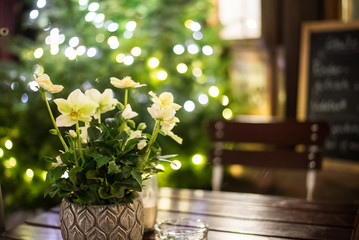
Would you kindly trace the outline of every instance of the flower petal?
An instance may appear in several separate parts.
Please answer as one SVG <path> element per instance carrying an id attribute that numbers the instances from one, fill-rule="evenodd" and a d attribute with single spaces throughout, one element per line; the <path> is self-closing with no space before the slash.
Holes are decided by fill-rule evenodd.
<path id="1" fill-rule="evenodd" d="M 69 127 L 75 125 L 77 121 L 71 118 L 71 116 L 67 114 L 63 114 L 59 116 L 56 119 L 56 123 L 58 127 Z"/>
<path id="2" fill-rule="evenodd" d="M 70 103 L 66 100 L 62 98 L 58 98 L 60 99 L 54 99 L 54 101 L 57 106 L 60 113 L 66 114 L 70 114 L 72 111 L 72 107 Z"/>
<path id="3" fill-rule="evenodd" d="M 50 93 L 57 93 L 62 91 L 64 87 L 61 85 L 53 85 L 52 89 L 51 89 Z"/>

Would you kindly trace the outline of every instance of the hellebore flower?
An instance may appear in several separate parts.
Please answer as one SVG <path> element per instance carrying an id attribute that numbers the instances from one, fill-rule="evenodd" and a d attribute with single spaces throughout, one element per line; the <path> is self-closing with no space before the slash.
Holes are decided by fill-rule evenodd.
<path id="1" fill-rule="evenodd" d="M 34 77 L 39 86 L 45 90 L 53 94 L 53 93 L 57 93 L 62 91 L 64 87 L 61 85 L 55 85 L 51 82 L 50 78 L 47 74 L 43 74 L 36 78 L 35 74 Z"/>
<path id="2" fill-rule="evenodd" d="M 91 121 L 91 116 L 94 115 L 99 105 L 91 100 L 87 97 L 79 89 L 76 89 L 68 96 L 67 100 L 62 98 L 54 99 L 55 104 L 56 104 L 61 115 L 56 118 L 56 124 L 61 127 L 68 127 L 72 126 L 78 122 L 78 121 L 89 122 Z"/>
<path id="3" fill-rule="evenodd" d="M 137 116 L 139 114 L 135 112 L 134 112 L 129 104 L 127 104 L 123 112 L 122 113 L 123 118 L 127 120 L 128 119 L 130 119 Z"/>
<path id="4" fill-rule="evenodd" d="M 99 119 L 101 114 L 112 110 L 115 108 L 118 101 L 117 99 L 113 98 L 113 91 L 110 89 L 106 89 L 102 94 L 96 89 L 90 89 L 85 92 L 85 94 L 89 99 L 98 104 L 98 107 L 94 115 L 95 119 Z"/>
<path id="5" fill-rule="evenodd" d="M 132 78 L 128 76 L 127 76 L 121 80 L 115 77 L 111 77 L 110 80 L 111 84 L 117 88 L 136 88 L 144 86 L 146 86 L 146 84 L 141 84 L 132 80 Z"/>

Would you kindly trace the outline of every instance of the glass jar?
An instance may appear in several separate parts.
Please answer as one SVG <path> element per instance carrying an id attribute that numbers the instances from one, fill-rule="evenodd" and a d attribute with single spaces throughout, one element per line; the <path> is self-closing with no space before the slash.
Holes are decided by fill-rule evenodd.
<path id="1" fill-rule="evenodd" d="M 142 182 L 144 187 L 143 188 L 141 193 L 140 191 L 140 197 L 141 195 L 144 205 L 144 221 L 145 231 L 149 231 L 153 230 L 156 219 L 157 214 L 157 210 L 158 188 L 158 181 L 157 174 L 153 174 L 155 175 L 150 176 L 150 178 Z"/>

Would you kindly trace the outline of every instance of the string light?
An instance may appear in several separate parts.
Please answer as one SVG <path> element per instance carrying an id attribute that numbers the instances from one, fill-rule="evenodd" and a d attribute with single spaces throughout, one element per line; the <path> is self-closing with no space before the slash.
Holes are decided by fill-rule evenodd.
<path id="1" fill-rule="evenodd" d="M 195 109 L 195 103 L 193 101 L 189 100 L 184 103 L 184 107 L 185 111 L 189 112 L 193 112 Z"/>
<path id="2" fill-rule="evenodd" d="M 132 47 L 131 54 L 134 56 L 140 56 L 141 54 L 141 48 L 139 47 L 134 47 L 133 49 Z"/>
<path id="3" fill-rule="evenodd" d="M 198 100 L 200 104 L 204 105 L 208 104 L 209 100 L 208 96 L 206 94 L 202 93 L 198 96 Z"/>
<path id="4" fill-rule="evenodd" d="M 125 56 L 124 60 L 124 64 L 127 65 L 132 65 L 134 61 L 134 60 L 133 56 L 129 55 Z"/>
<path id="5" fill-rule="evenodd" d="M 188 68 L 186 64 L 182 63 L 178 64 L 176 68 L 178 72 L 182 74 L 186 72 L 187 72 Z"/>
<path id="6" fill-rule="evenodd" d="M 183 45 L 179 44 L 178 44 L 173 47 L 173 51 L 176 55 L 180 55 L 184 53 L 185 49 Z"/>
<path id="7" fill-rule="evenodd" d="M 233 113 L 231 109 L 227 108 L 225 108 L 222 113 L 222 116 L 226 119 L 228 120 L 232 118 L 233 117 Z"/>
<path id="8" fill-rule="evenodd" d="M 42 48 L 37 48 L 34 52 L 34 57 L 37 58 L 37 59 L 42 57 L 44 52 Z"/>
<path id="9" fill-rule="evenodd" d="M 155 68 L 159 66 L 160 62 L 157 58 L 153 57 L 149 59 L 148 62 L 148 66 L 152 68 Z"/>
<path id="10" fill-rule="evenodd" d="M 9 151 L 13 146 L 13 145 L 12 141 L 8 139 L 8 140 L 5 141 L 5 146 Z"/>
<path id="11" fill-rule="evenodd" d="M 32 10 L 29 14 L 30 19 L 34 20 L 35 19 L 39 16 L 39 11 L 37 10 Z"/>
<path id="12" fill-rule="evenodd" d="M 223 95 L 221 99 L 221 103 L 223 106 L 227 106 L 229 103 L 229 98 L 225 95 Z"/>
<path id="13" fill-rule="evenodd" d="M 173 160 L 171 163 L 171 168 L 175 170 L 176 170 L 180 169 L 182 165 L 180 161 L 176 160 Z"/>
<path id="14" fill-rule="evenodd" d="M 46 0 L 38 0 L 37 3 L 37 7 L 40 8 L 44 8 L 46 5 Z"/>
<path id="15" fill-rule="evenodd" d="M 197 45 L 193 43 L 191 44 L 187 47 L 187 49 L 190 54 L 196 54 L 199 52 L 199 48 L 198 45 Z"/>
<path id="16" fill-rule="evenodd" d="M 102 43 L 105 39 L 105 38 L 104 34 L 100 33 L 98 35 L 97 33 L 95 40 L 97 41 L 95 42 Z"/>
<path id="17" fill-rule="evenodd" d="M 217 97 L 219 95 L 219 91 L 218 87 L 214 86 L 211 86 L 209 89 L 209 95 L 212 97 Z"/>
<path id="18" fill-rule="evenodd" d="M 90 12 L 94 12 L 98 10 L 99 8 L 99 3 L 95 2 L 93 2 L 89 4 L 88 9 Z"/>
<path id="19" fill-rule="evenodd" d="M 199 154 L 195 154 L 192 158 L 192 162 L 197 165 L 198 165 L 202 163 L 204 158 L 203 157 L 203 156 Z"/>
<path id="20" fill-rule="evenodd" d="M 125 27 L 127 31 L 133 32 L 136 28 L 137 24 L 135 21 L 129 21 L 126 25 Z"/>
<path id="21" fill-rule="evenodd" d="M 157 78 L 162 81 L 166 79 L 168 75 L 166 71 L 162 70 L 157 73 Z"/>
<path id="22" fill-rule="evenodd" d="M 28 169 L 26 170 L 26 174 L 29 178 L 33 178 L 34 174 L 33 170 L 32 169 Z"/>
<path id="23" fill-rule="evenodd" d="M 4 152 L 2 148 L 0 148 L 0 158 L 4 156 Z"/>
<path id="24" fill-rule="evenodd" d="M 189 25 L 189 28 L 194 32 L 202 30 L 201 29 L 201 25 L 197 22 L 191 22 Z"/>
<path id="25" fill-rule="evenodd" d="M 88 49 L 87 52 L 87 56 L 90 57 L 94 57 L 97 53 L 97 49 L 93 47 L 92 47 Z"/>
<path id="26" fill-rule="evenodd" d="M 124 62 L 125 56 L 126 55 L 121 53 L 116 56 L 116 60 L 119 64 L 120 63 Z"/>
<path id="27" fill-rule="evenodd" d="M 196 77 L 200 77 L 202 74 L 202 70 L 199 68 L 197 67 L 192 70 L 192 74 Z"/>
<path id="28" fill-rule="evenodd" d="M 69 46 L 74 48 L 79 45 L 79 41 L 80 41 L 78 37 L 73 37 L 71 38 L 70 38 L 69 42 Z"/>
<path id="29" fill-rule="evenodd" d="M 207 45 L 206 45 L 202 47 L 202 50 L 203 54 L 209 56 L 213 54 L 213 48 L 211 46 Z"/>
<path id="30" fill-rule="evenodd" d="M 82 45 L 80 47 L 79 45 L 76 49 L 76 54 L 79 56 L 81 56 L 85 54 L 86 52 L 86 47 Z"/>

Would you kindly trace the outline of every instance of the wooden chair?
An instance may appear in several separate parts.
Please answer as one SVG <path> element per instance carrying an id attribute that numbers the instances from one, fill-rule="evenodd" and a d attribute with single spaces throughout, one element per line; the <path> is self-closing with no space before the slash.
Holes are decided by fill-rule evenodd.
<path id="1" fill-rule="evenodd" d="M 270 168 L 279 168 L 308 169 L 307 174 L 307 199 L 312 200 L 315 183 L 316 174 L 315 170 L 321 169 L 322 156 L 321 149 L 325 138 L 329 131 L 329 125 L 327 122 L 315 121 L 308 121 L 304 122 L 292 121 L 250 122 L 229 121 L 221 120 L 211 120 L 208 125 L 209 139 L 215 143 L 209 154 L 209 163 L 213 164 L 212 189 L 218 191 L 221 189 L 223 174 L 223 165 L 239 164 L 247 166 Z M 253 148 L 255 144 L 255 150 L 251 149 L 248 150 L 248 146 Z"/>
<path id="2" fill-rule="evenodd" d="M 1 188 L 1 184 L 0 187 L 0 233 L 4 232 L 5 230 L 5 220 L 3 206 L 2 193 Z"/>

